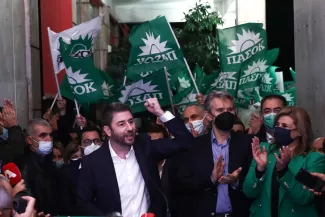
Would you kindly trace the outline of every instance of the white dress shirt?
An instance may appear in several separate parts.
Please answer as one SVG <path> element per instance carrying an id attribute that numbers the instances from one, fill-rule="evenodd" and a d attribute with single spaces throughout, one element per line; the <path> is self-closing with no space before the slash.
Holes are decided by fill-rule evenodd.
<path id="1" fill-rule="evenodd" d="M 134 150 L 132 145 L 130 150 L 127 154 L 125 159 L 120 158 L 113 149 L 109 140 L 109 147 L 114 166 L 119 189 L 122 211 L 122 217 L 141 217 L 141 215 L 147 212 L 150 205 L 150 196 L 147 190 L 139 165 L 136 158 Z M 169 112 L 164 113 L 160 118 L 162 122 L 167 122 L 175 117 Z"/>
<path id="2" fill-rule="evenodd" d="M 266 139 L 269 144 L 273 144 L 275 140 L 273 136 L 270 134 L 266 132 Z"/>

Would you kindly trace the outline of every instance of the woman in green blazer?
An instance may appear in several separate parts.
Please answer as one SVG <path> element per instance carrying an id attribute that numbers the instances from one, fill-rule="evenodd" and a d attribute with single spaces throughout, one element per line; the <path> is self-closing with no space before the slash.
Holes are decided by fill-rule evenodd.
<path id="1" fill-rule="evenodd" d="M 318 215 L 316 211 L 315 202 L 313 193 L 309 192 L 302 184 L 295 180 L 295 176 L 302 167 L 311 172 L 325 173 L 325 156 L 315 152 L 309 152 L 312 140 L 312 135 L 311 122 L 307 113 L 304 109 L 296 107 L 286 107 L 279 112 L 275 119 L 275 130 L 274 132 L 275 144 L 261 143 L 260 145 L 258 138 L 253 138 L 252 146 L 253 160 L 249 171 L 243 185 L 243 191 L 247 197 L 255 199 L 250 208 L 250 217 L 317 217 Z"/>

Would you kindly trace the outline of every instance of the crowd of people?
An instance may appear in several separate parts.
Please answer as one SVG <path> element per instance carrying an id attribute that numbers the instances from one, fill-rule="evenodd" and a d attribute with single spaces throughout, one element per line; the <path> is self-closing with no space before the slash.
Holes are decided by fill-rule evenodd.
<path id="1" fill-rule="evenodd" d="M 249 217 L 284 217 L 323 216 L 325 204 L 322 194 L 325 188 L 315 190 L 296 178 L 302 169 L 320 182 L 325 182 L 325 157 L 324 153 L 325 137 L 314 140 L 311 121 L 307 112 L 301 107 L 288 107 L 285 98 L 279 95 L 270 95 L 262 99 L 260 115 L 253 112 L 247 130 L 236 112 L 234 99 L 228 92 L 214 91 L 205 96 L 198 94 L 196 103 L 186 107 L 182 115 L 163 110 L 156 98 L 147 99 L 144 106 L 155 118 L 142 118 L 141 122 L 135 119 L 130 108 L 126 105 L 118 103 L 100 105 L 95 118 L 86 118 L 86 115 L 75 115 L 73 110 L 68 108 L 66 99 L 59 98 L 54 108 L 48 111 L 40 118 L 30 120 L 26 129 L 21 129 L 17 121 L 14 103 L 5 98 L 0 115 L 0 159 L 3 165 L 13 162 L 19 169 L 22 179 L 12 186 L 7 173 L 0 177 L 0 216 L 29 216 L 112 216 L 139 217 L 146 213 L 152 213 L 157 217 Z M 22 200 L 27 204 L 23 211 L 17 211 L 17 202 Z"/>

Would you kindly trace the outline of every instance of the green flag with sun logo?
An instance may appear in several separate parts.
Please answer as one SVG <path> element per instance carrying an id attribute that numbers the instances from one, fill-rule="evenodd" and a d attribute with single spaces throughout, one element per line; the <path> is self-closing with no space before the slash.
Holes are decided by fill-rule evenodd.
<path id="1" fill-rule="evenodd" d="M 110 99 L 110 102 L 120 102 L 129 105 L 131 108 L 133 113 L 141 112 L 146 110 L 144 106 L 146 99 L 153 98 L 157 98 L 161 106 L 165 106 L 170 104 L 169 91 L 164 71 L 162 70 L 147 76 L 137 81 L 123 86 L 114 97 Z"/>
<path id="2" fill-rule="evenodd" d="M 137 80 L 166 67 L 171 76 L 172 70 L 176 68 L 181 69 L 185 67 L 184 56 L 180 49 L 168 22 L 164 16 L 160 16 L 155 19 L 145 22 L 137 26 L 133 27 L 129 37 L 129 40 L 131 44 L 131 50 L 128 63 L 128 77 L 132 80 Z"/>
<path id="3" fill-rule="evenodd" d="M 224 29 L 218 29 L 219 50 L 220 54 L 220 61 L 221 67 L 224 71 L 229 67 L 233 68 L 248 60 L 256 54 L 263 53 L 267 51 L 267 37 L 266 32 L 263 28 L 263 23 L 248 23 Z"/>
<path id="4" fill-rule="evenodd" d="M 267 39 L 266 32 L 263 28 L 263 24 L 259 23 L 248 23 L 224 29 L 218 29 L 219 51 L 221 71 L 222 71 L 218 77 L 213 85 L 215 90 L 224 90 L 230 93 L 235 97 L 236 96 L 241 68 L 243 63 L 246 62 L 255 56 L 259 54 L 264 54 L 267 50 Z"/>
<path id="5" fill-rule="evenodd" d="M 212 79 L 211 80 L 210 86 L 208 90 L 207 89 L 207 93 L 213 90 L 222 91 L 226 91 L 233 95 L 234 96 L 236 95 L 238 79 L 239 72 L 230 72 L 219 71 L 219 74 Z"/>
<path id="6" fill-rule="evenodd" d="M 268 67 L 270 67 L 276 60 L 278 56 L 279 50 L 280 49 L 274 49 L 272 50 L 265 52 L 267 53 L 262 53 L 254 56 L 254 57 L 242 64 L 241 71 L 239 79 L 237 97 L 241 98 L 250 97 L 254 96 L 254 91 L 258 91 L 259 92 L 260 83 L 262 78 L 267 71 Z"/>
<path id="7" fill-rule="evenodd" d="M 60 43 L 60 51 L 66 70 L 66 75 L 60 86 L 61 92 L 62 90 L 62 95 L 70 99 L 75 99 L 80 104 L 92 103 L 96 103 L 102 99 L 106 95 L 104 95 L 102 86 L 105 82 L 102 76 L 102 72 L 96 68 L 93 61 L 92 50 L 92 44 L 93 38 L 89 34 L 83 38 L 81 35 L 78 40 L 72 40 L 68 43 L 64 42 L 62 38 L 59 39 Z"/>
<path id="8" fill-rule="evenodd" d="M 281 95 L 285 98 L 287 102 L 287 106 L 295 106 L 296 104 L 296 87 L 293 87 L 289 89 L 284 92 L 278 93 L 275 94 L 279 94 Z"/>

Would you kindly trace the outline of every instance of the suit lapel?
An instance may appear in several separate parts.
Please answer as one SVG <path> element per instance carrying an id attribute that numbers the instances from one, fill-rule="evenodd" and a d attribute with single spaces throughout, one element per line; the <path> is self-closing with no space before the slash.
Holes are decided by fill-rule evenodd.
<path id="1" fill-rule="evenodd" d="M 142 140 L 139 138 L 137 138 L 133 146 L 136 158 L 141 172 L 144 180 L 145 181 L 147 186 L 148 182 L 147 181 L 149 180 L 150 176 L 148 172 L 148 167 L 145 165 L 147 165 L 146 161 L 147 157 L 146 157 L 144 152 L 143 147 L 146 147 L 147 144 L 142 144 L 146 142 L 147 141 Z M 158 166 L 157 164 L 156 166 Z"/>
<path id="2" fill-rule="evenodd" d="M 195 163 L 200 162 L 200 168 L 205 169 L 207 169 L 208 170 L 204 172 L 207 173 L 211 173 L 213 169 L 215 163 L 213 157 L 212 145 L 211 136 L 211 130 L 210 133 L 207 134 L 200 137 L 199 138 L 197 144 L 196 144 L 199 150 L 195 149 L 194 151 L 199 151 L 200 149 L 202 154 L 200 154 L 194 153 L 194 156 L 198 156 L 201 158 L 196 160 L 198 161 L 194 161 Z M 202 165 L 202 164 L 206 164 L 207 165 Z"/>
<path id="3" fill-rule="evenodd" d="M 298 171 L 304 166 L 305 160 L 304 156 L 300 155 L 291 159 L 290 163 L 289 163 L 288 167 L 293 174 L 297 174 Z M 286 191 L 283 186 L 280 186 L 279 195 L 279 205 L 284 196 Z"/>
<path id="4" fill-rule="evenodd" d="M 241 144 L 236 140 L 238 139 L 236 135 L 233 133 L 231 133 L 231 136 L 229 144 L 229 154 L 228 169 L 228 173 L 232 173 L 233 171 L 237 169 L 234 164 L 236 156 L 236 145 L 237 143 Z"/>
<path id="5" fill-rule="evenodd" d="M 273 179 L 272 178 L 274 169 L 276 164 L 276 161 L 273 150 L 269 155 L 268 153 L 268 160 L 266 169 L 265 180 L 265 185 L 270 187 L 266 189 L 267 194 L 269 198 L 271 198 L 272 182 Z"/>
<path id="6" fill-rule="evenodd" d="M 103 165 L 108 165 L 106 166 L 107 170 L 107 174 L 106 176 L 108 180 L 108 182 L 111 188 L 114 195 L 115 199 L 120 205 L 120 210 L 122 211 L 119 188 L 117 180 L 116 175 L 114 164 L 112 159 L 108 141 L 103 144 L 105 151 L 103 152 L 104 154 L 104 162 L 100 163 Z"/>

